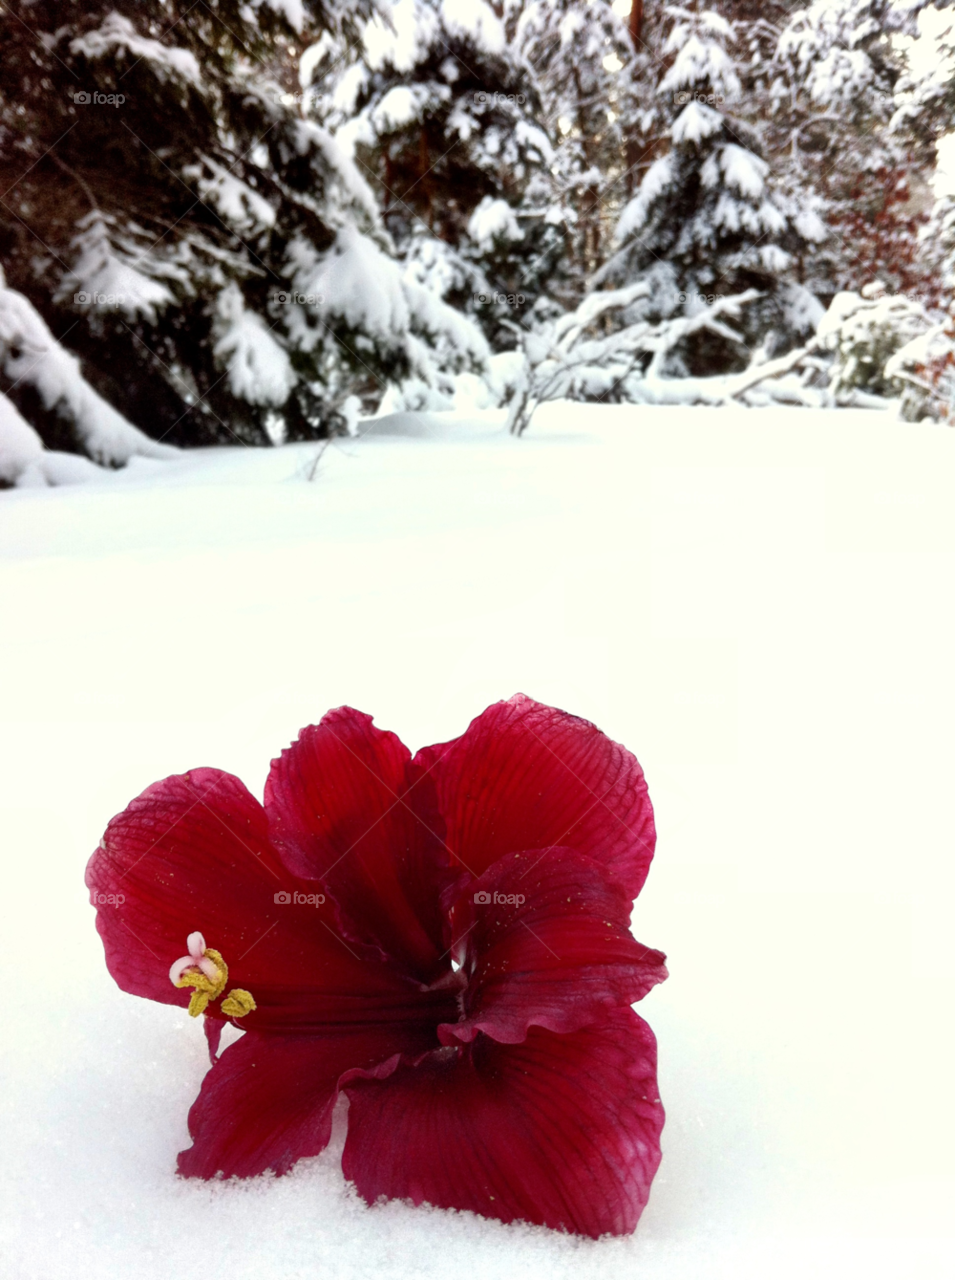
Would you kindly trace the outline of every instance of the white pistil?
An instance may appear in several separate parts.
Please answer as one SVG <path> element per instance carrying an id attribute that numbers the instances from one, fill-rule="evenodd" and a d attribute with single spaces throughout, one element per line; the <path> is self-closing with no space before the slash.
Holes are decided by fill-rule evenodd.
<path id="1" fill-rule="evenodd" d="M 177 986 L 185 971 L 191 968 L 196 968 L 206 976 L 210 981 L 215 982 L 219 976 L 219 972 L 214 962 L 205 955 L 206 945 L 202 932 L 196 931 L 187 936 L 187 946 L 189 954 L 177 960 L 171 967 L 169 974 L 172 983 Z"/>

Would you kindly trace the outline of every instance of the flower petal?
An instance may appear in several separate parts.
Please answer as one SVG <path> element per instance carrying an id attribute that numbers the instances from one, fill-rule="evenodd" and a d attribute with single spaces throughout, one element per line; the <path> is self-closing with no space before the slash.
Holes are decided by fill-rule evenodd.
<path id="1" fill-rule="evenodd" d="M 203 1027 L 210 1059 L 210 1063 L 214 1064 L 217 1059 L 223 1028 L 223 1020 L 203 1016 Z"/>
<path id="2" fill-rule="evenodd" d="M 109 971 L 123 990 L 166 1003 L 188 1005 L 191 991 L 174 987 L 169 979 L 170 965 L 181 954 L 185 939 L 201 926 L 205 940 L 222 954 L 229 968 L 229 985 L 251 991 L 258 1007 L 241 1021 L 248 1030 L 270 1027 L 302 1033 L 345 1024 L 434 1023 L 457 1015 L 453 993 L 422 993 L 419 985 L 374 954 L 339 936 L 324 905 L 314 906 L 316 883 L 297 879 L 283 865 L 268 840 L 266 812 L 237 778 L 215 770 L 201 769 L 154 784 L 112 821 L 88 866 L 86 880 L 98 909 L 96 925 L 103 939 Z M 208 1005 L 206 1017 L 223 1018 L 216 1003 Z"/>
<path id="3" fill-rule="evenodd" d="M 467 979 L 463 1020 L 437 1030 L 443 1044 L 471 1041 L 481 1031 L 506 1044 L 522 1042 L 531 1024 L 564 1034 L 601 1019 L 609 1008 L 633 1003 L 666 977 L 663 954 L 637 943 L 628 929 L 631 904 L 623 888 L 608 881 L 602 866 L 572 849 L 552 849 L 505 856 L 469 886 L 453 911 L 453 932 L 465 942 L 460 964 Z"/>
<path id="4" fill-rule="evenodd" d="M 344 1085 L 350 1098 L 348 1135 L 343 1156 L 343 1170 L 369 1204 L 383 1196 L 472 1211 L 507 1222 L 518 1219 L 593 1236 L 632 1232 L 648 1198 L 651 1181 L 659 1163 L 663 1111 L 657 1093 L 655 1040 L 648 1026 L 628 1008 L 613 1011 L 602 1023 L 564 1036 L 534 1027 L 521 1045 L 501 1045 L 485 1037 L 457 1051 L 442 1050 L 413 1067 L 402 1064 L 386 1080 L 355 1079 Z"/>
<path id="5" fill-rule="evenodd" d="M 476 877 L 506 853 L 557 846 L 573 847 L 602 864 L 633 899 L 644 883 L 653 854 L 655 835 L 652 810 L 642 769 L 634 756 L 586 721 L 518 694 L 508 701 L 491 705 L 458 740 L 422 749 L 414 760 L 434 778 L 448 845 L 463 865 Z"/>
<path id="6" fill-rule="evenodd" d="M 217 1175 L 251 1177 L 270 1169 L 284 1175 L 298 1159 L 319 1154 L 328 1143 L 341 1076 L 354 1072 L 381 1074 L 393 1070 L 400 1052 L 419 1056 L 434 1042 L 404 1028 L 391 1027 L 383 1037 L 381 1030 L 358 1027 L 320 1037 L 265 1034 L 249 1031 L 224 1051 L 204 1078 L 201 1091 L 188 1116 L 193 1145 L 178 1156 L 178 1170 L 183 1176 L 212 1178 Z"/>
<path id="7" fill-rule="evenodd" d="M 295 743 L 273 762 L 264 797 L 272 837 L 286 864 L 298 875 L 320 880 L 342 909 L 342 926 L 353 940 L 376 945 L 424 981 L 432 981 L 447 967 L 445 925 L 439 906 L 440 891 L 454 878 L 443 845 L 432 783 L 412 766 L 410 753 L 395 734 L 377 729 L 369 716 L 346 707 L 328 713 L 318 725 L 305 728 Z"/>

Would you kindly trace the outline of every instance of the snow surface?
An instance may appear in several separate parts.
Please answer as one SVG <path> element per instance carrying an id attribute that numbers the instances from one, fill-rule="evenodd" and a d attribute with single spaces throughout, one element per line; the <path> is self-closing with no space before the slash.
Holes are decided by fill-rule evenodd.
<path id="1" fill-rule="evenodd" d="M 4 1034 L 0 1043 L 0 1272 L 6 1280 L 300 1280 L 411 1280 L 618 1277 L 646 1280 L 949 1279 L 953 1269 L 952 945 L 953 621 L 955 434 L 875 412 L 658 408 L 544 405 L 523 441 L 506 437 L 493 414 L 468 421 L 408 413 L 380 422 L 360 439 L 266 450 L 217 449 L 133 462 L 94 485 L 0 493 L 0 653 L 5 674 L 0 726 L 4 879 L 0 918 Z M 199 764 L 234 770 L 260 794 L 269 762 L 303 725 L 347 700 L 416 746 L 454 736 L 487 704 L 518 689 L 588 717 L 638 753 L 647 773 L 660 833 L 657 859 L 633 917 L 637 937 L 668 952 L 671 978 L 639 1006 L 659 1036 L 665 1158 L 636 1236 L 597 1243 L 397 1203 L 368 1210 L 342 1181 L 339 1144 L 283 1179 L 214 1185 L 177 1181 L 172 1168 L 206 1063 L 202 1029 L 179 1011 L 123 995 L 108 977 L 81 873 L 109 818 L 151 781 Z"/>

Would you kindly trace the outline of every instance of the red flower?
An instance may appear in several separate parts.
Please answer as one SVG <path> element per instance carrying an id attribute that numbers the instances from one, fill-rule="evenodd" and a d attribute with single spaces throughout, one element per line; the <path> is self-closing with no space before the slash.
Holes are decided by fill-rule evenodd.
<path id="1" fill-rule="evenodd" d="M 343 1169 L 369 1204 L 384 1194 L 592 1235 L 633 1231 L 658 1164 L 663 1112 L 657 1095 L 655 1038 L 628 1006 L 666 976 L 662 955 L 635 942 L 628 929 L 631 901 L 645 880 L 654 844 L 653 814 L 637 759 L 584 721 L 520 696 L 488 708 L 456 741 L 411 755 L 397 737 L 348 707 L 330 713 L 273 762 L 262 807 L 233 775 L 203 768 L 153 784 L 110 824 L 86 871 L 110 973 L 124 991 L 202 1012 L 214 1063 L 188 1116 L 193 1145 L 178 1157 L 184 1176 L 280 1174 L 327 1145 L 335 1100 L 343 1088 L 350 1101 Z M 216 1059 L 221 1028 L 229 1017 L 246 1031 Z"/>

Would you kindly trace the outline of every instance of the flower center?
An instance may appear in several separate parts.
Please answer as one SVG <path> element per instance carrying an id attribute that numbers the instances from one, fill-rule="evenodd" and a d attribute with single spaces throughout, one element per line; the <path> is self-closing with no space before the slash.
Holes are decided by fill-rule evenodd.
<path id="1" fill-rule="evenodd" d="M 178 988 L 194 987 L 194 991 L 188 1007 L 189 1016 L 195 1017 L 204 1012 L 208 1005 L 220 997 L 228 982 L 228 967 L 220 952 L 207 946 L 203 934 L 197 931 L 187 937 L 188 954 L 175 962 L 171 967 L 169 975 L 172 983 Z M 220 1008 L 225 1015 L 236 1018 L 243 1017 L 257 1007 L 251 993 L 244 989 L 234 988 L 221 1003 Z"/>

